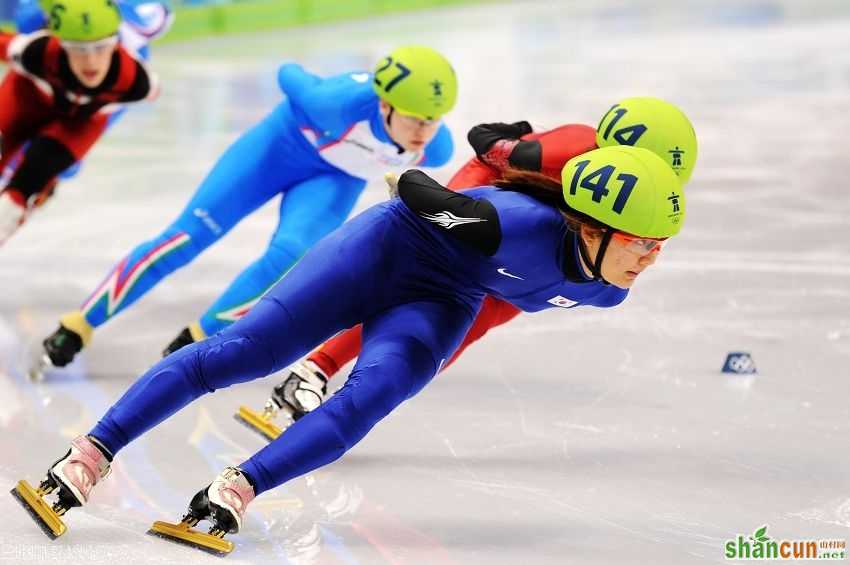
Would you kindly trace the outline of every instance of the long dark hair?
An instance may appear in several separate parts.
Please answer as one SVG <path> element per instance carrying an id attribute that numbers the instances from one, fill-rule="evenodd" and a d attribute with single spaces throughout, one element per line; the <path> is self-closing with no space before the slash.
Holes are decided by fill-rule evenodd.
<path id="1" fill-rule="evenodd" d="M 564 199 L 563 190 L 561 183 L 541 173 L 509 168 L 502 173 L 501 178 L 494 182 L 494 185 L 504 190 L 509 190 L 526 194 L 546 205 L 550 206 L 559 210 L 572 231 L 578 232 L 582 225 L 599 230 L 606 230 L 608 226 L 589 216 L 569 207 Z"/>

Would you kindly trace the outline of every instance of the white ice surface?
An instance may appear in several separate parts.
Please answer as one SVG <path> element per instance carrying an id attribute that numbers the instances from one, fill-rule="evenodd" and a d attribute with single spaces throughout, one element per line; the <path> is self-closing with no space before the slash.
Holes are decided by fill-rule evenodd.
<path id="1" fill-rule="evenodd" d="M 527 119 L 543 128 L 574 121 L 593 124 L 620 96 L 651 94 L 675 101 L 691 115 L 700 139 L 700 162 L 689 187 L 688 223 L 622 307 L 609 311 L 554 311 L 521 318 L 472 347 L 462 360 L 389 417 L 343 460 L 261 496 L 254 502 L 230 563 L 503 564 L 720 563 L 724 541 L 768 523 L 773 537 L 850 539 L 850 219 L 850 141 L 850 9 L 845 2 L 744 1 L 505 3 L 172 45 L 154 49 L 164 92 L 157 103 L 130 111 L 90 155 L 82 173 L 0 251 L 0 483 L 9 488 L 21 477 L 35 482 L 75 434 L 85 432 L 183 326 L 199 315 L 249 259 L 260 254 L 276 221 L 276 203 L 264 208 L 188 268 L 176 274 L 100 332 L 77 365 L 44 383 L 32 385 L 22 376 L 30 351 L 55 325 L 58 315 L 78 305 L 118 257 L 171 221 L 223 148 L 278 101 L 276 65 L 289 58 L 325 74 L 368 65 L 395 44 L 420 42 L 439 48 L 455 62 L 461 83 L 460 103 L 449 119 L 459 145 L 455 161 L 437 175 L 444 179 L 469 156 L 463 134 L 478 121 Z M 259 407 L 276 380 L 270 378 L 207 395 L 122 452 L 112 477 L 97 489 L 90 506 L 68 513 L 69 533 L 50 543 L 8 495 L 0 496 L 0 562 L 135 563 L 214 562 L 212 557 L 143 535 L 153 519 L 176 519 L 191 496 L 225 465 L 240 462 L 264 443 L 229 417 L 241 402 Z M 730 377 L 719 372 L 727 351 L 751 351 L 760 372 L 754 377 Z M 361 198 L 359 210 L 385 197 L 378 183 Z"/>

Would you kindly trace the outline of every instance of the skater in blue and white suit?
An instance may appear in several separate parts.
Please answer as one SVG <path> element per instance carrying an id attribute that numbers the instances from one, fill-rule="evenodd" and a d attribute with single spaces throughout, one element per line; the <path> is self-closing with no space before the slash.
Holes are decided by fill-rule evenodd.
<path id="1" fill-rule="evenodd" d="M 438 167 L 448 162 L 454 149 L 451 134 L 440 118 L 454 107 L 457 94 L 456 75 L 446 58 L 428 47 L 412 46 L 397 49 L 377 65 L 374 73 L 354 72 L 322 79 L 296 64 L 285 64 L 278 71 L 278 82 L 286 97 L 265 119 L 244 134 L 224 153 L 176 220 L 156 237 L 138 246 L 117 264 L 78 310 L 62 316 L 59 329 L 44 341 L 45 352 L 54 366 L 66 366 L 92 338 L 93 330 L 123 311 L 175 270 L 187 264 L 244 218 L 281 192 L 280 221 L 263 255 L 246 268 L 200 318 L 189 326 L 166 348 L 166 354 L 213 334 L 242 317 L 314 243 L 344 223 L 369 179 L 380 179 L 386 171 L 401 171 L 410 166 Z"/>

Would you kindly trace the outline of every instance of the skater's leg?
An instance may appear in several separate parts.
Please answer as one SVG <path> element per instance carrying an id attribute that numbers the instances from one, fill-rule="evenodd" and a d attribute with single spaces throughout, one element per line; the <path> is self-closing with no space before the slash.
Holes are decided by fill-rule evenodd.
<path id="1" fill-rule="evenodd" d="M 362 334 L 362 326 L 358 325 L 341 333 L 327 341 L 309 355 L 307 360 L 311 361 L 319 367 L 327 378 L 331 378 L 346 364 L 357 356 L 361 350 Z"/>
<path id="2" fill-rule="evenodd" d="M 211 338 L 188 346 L 162 360 L 141 377 L 107 413 L 91 432 L 112 454 L 202 394 L 237 383 L 265 376 L 292 363 L 334 333 L 388 308 L 391 303 L 390 290 L 379 283 L 390 278 L 382 269 L 392 262 L 386 259 L 387 223 L 382 221 L 381 210 L 367 212 L 315 246 L 245 317 Z M 340 268 L 339 257 L 353 256 L 355 249 L 372 251 L 355 264 Z"/>
<path id="3" fill-rule="evenodd" d="M 513 319 L 521 313 L 521 310 L 506 301 L 488 295 L 484 300 L 478 315 L 466 335 L 463 341 L 443 368 L 445 369 L 456 361 L 463 351 L 473 343 L 480 339 L 491 329 L 504 324 Z"/>
<path id="4" fill-rule="evenodd" d="M 60 180 L 65 181 L 73 178 L 78 175 L 82 167 L 82 157 L 70 167 L 62 171 L 59 177 Z M 113 127 L 127 111 L 127 107 L 123 107 L 108 115 L 107 124 L 104 133 Z"/>
<path id="5" fill-rule="evenodd" d="M 281 432 L 277 425 L 273 423 L 282 409 L 286 419 L 285 426 L 314 410 L 324 401 L 327 394 L 327 382 L 343 366 L 358 355 L 361 349 L 362 325 L 359 324 L 334 336 L 301 360 L 288 367 L 285 377 L 274 388 L 261 413 L 257 413 L 246 407 L 240 407 L 237 418 L 253 429 L 269 439 L 275 439 Z"/>
<path id="6" fill-rule="evenodd" d="M 79 159 L 63 141 L 47 136 L 40 135 L 35 137 L 22 153 L 22 157 L 8 183 L 8 188 L 19 192 L 31 206 L 35 204 L 35 200 L 51 186 L 59 174 L 74 165 Z M 100 124 L 93 124 L 93 127 L 100 127 Z"/>
<path id="7" fill-rule="evenodd" d="M 90 150 L 101 136 L 107 127 L 108 117 L 101 113 L 82 119 L 56 119 L 44 125 L 33 138 L 24 151 L 20 162 L 9 182 L 9 187 L 19 191 L 30 202 L 52 184 L 55 178 L 81 160 Z"/>
<path id="8" fill-rule="evenodd" d="M 172 272 L 188 263 L 245 217 L 274 196 L 290 182 L 295 182 L 310 171 L 296 170 L 280 162 L 280 155 L 292 154 L 295 150 L 280 130 L 279 117 L 273 113 L 237 140 L 223 155 L 203 182 L 177 220 L 157 237 L 138 246 L 117 264 L 80 308 L 91 327 L 98 327 L 132 304 Z"/>
<path id="9" fill-rule="evenodd" d="M 292 420 L 297 420 L 318 407 L 324 400 L 327 389 L 327 381 L 337 373 L 339 369 L 360 354 L 362 335 L 362 326 L 358 325 L 334 336 L 308 355 L 306 359 L 292 365 L 283 381 L 275 387 L 260 417 L 269 420 L 274 419 L 279 409 L 286 408 Z M 443 370 L 453 363 L 467 347 L 484 336 L 489 330 L 513 319 L 521 312 L 518 308 L 506 302 L 488 295 L 484 301 L 478 315 L 459 346 L 448 362 L 444 364 Z M 274 430 L 265 431 L 256 420 L 256 413 L 243 414 L 244 407 L 240 411 L 239 418 L 246 420 L 247 425 L 270 438 L 274 437 Z"/>
<path id="10" fill-rule="evenodd" d="M 473 319 L 467 307 L 447 302 L 418 302 L 398 306 L 364 322 L 363 350 L 345 386 L 318 408 L 297 421 L 277 439 L 239 466 L 251 479 L 258 494 L 335 460 L 362 439 L 373 426 L 402 402 L 422 389 L 438 371 L 460 342 Z"/>
<path id="11" fill-rule="evenodd" d="M 365 322 L 363 351 L 346 385 L 327 402 L 300 419 L 280 437 L 237 468 L 226 468 L 213 482 L 211 486 L 203 489 L 191 500 L 189 514 L 192 519 L 210 519 L 218 531 L 239 532 L 246 507 L 255 496 L 289 480 L 335 460 L 362 439 L 374 425 L 405 400 L 413 396 L 428 383 L 460 341 L 473 318 L 467 304 L 453 304 L 448 300 L 444 302 L 420 302 L 405 304 L 386 310 Z"/>
<path id="12" fill-rule="evenodd" d="M 137 437 L 203 394 L 238 383 L 266 376 L 294 361 L 314 344 L 311 336 L 329 334 L 339 329 L 333 319 L 316 319 L 313 327 L 307 328 L 295 321 L 285 307 L 275 300 L 260 301 L 248 316 L 213 337 L 186 347 L 161 360 L 136 382 L 106 414 L 91 432 L 113 454 Z"/>
<path id="13" fill-rule="evenodd" d="M 106 122 L 106 116 L 96 115 L 84 120 L 75 120 L 57 121 L 49 124 L 40 131 L 22 151 L 22 156 L 10 178 L 0 203 L 0 243 L 6 240 L 24 223 L 35 207 L 51 195 L 59 174 L 70 167 L 86 153 L 104 130 Z"/>
<path id="14" fill-rule="evenodd" d="M 199 324 L 204 336 L 212 335 L 243 316 L 260 298 L 311 247 L 322 238 L 342 224 L 350 213 L 365 184 L 362 180 L 340 173 L 318 175 L 303 181 L 285 191 L 281 204 L 279 225 L 264 255 L 245 269 L 207 311 L 201 318 Z"/>
<path id="15" fill-rule="evenodd" d="M 324 400 L 327 394 L 327 382 L 343 366 L 358 355 L 361 349 L 362 325 L 357 325 L 338 334 L 324 343 L 308 355 L 306 359 L 301 360 L 289 367 L 285 378 L 275 386 L 271 395 L 264 406 L 263 413 L 259 415 L 243 407 L 237 417 L 253 429 L 272 439 L 280 434 L 279 430 L 265 426 L 275 418 L 282 408 L 291 422 L 295 421 L 317 408 Z"/>
<path id="16" fill-rule="evenodd" d="M 42 102 L 38 93 L 29 81 L 12 73 L 8 73 L 0 85 L 0 169 L 4 184 L 0 193 L 0 246 L 25 222 L 33 208 L 54 185 L 56 175 L 73 164 L 76 159 L 67 144 L 61 140 L 47 135 L 51 131 L 48 126 L 54 112 Z M 96 129 L 99 117 L 92 117 L 86 124 L 87 129 Z"/>

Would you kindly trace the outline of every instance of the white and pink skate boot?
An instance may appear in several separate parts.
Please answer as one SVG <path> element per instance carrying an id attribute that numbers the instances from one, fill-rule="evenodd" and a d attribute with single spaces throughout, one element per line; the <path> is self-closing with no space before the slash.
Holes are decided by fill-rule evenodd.
<path id="1" fill-rule="evenodd" d="M 242 528 L 242 521 L 248 504 L 255 498 L 254 489 L 240 468 L 235 467 L 227 467 L 206 489 L 199 492 L 190 504 L 190 511 L 199 510 L 210 514 L 214 527 L 228 533 L 236 533 Z"/>
<path id="2" fill-rule="evenodd" d="M 11 492 L 48 536 L 54 539 L 66 532 L 66 527 L 61 518 L 70 508 L 84 505 L 88 500 L 94 486 L 110 473 L 110 462 L 107 458 L 105 448 L 99 448 L 93 439 L 86 436 L 79 436 L 72 441 L 68 453 L 51 466 L 46 477 L 37 488 L 33 488 L 27 481 L 21 480 Z M 52 505 L 44 498 L 58 489 L 58 500 Z"/>
<path id="3" fill-rule="evenodd" d="M 239 532 L 247 506 L 255 497 L 254 488 L 245 475 L 239 467 L 227 467 L 218 475 L 210 485 L 197 493 L 190 502 L 188 511 L 178 525 L 160 521 L 155 522 L 148 533 L 207 551 L 222 555 L 230 553 L 234 547 L 232 542 L 223 539 L 225 534 Z M 198 531 L 192 528 L 202 520 L 208 520 L 212 525 L 208 534 Z"/>
<path id="4" fill-rule="evenodd" d="M 94 486 L 111 472 L 110 462 L 98 446 L 88 436 L 79 436 L 72 441 L 70 451 L 52 466 L 48 474 L 58 485 L 60 489 L 59 497 L 61 505 L 67 508 L 79 506 L 86 504 Z"/>

